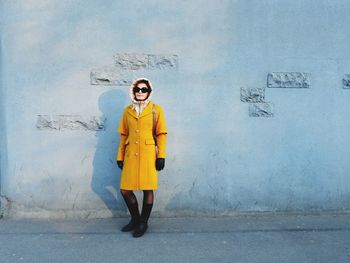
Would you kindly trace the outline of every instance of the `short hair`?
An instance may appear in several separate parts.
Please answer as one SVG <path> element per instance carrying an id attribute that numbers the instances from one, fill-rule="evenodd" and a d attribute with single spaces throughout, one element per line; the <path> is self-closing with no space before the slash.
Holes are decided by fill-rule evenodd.
<path id="1" fill-rule="evenodd" d="M 136 81 L 134 84 L 133 88 L 137 87 L 138 84 L 143 83 L 147 86 L 150 91 L 152 91 L 151 85 L 150 84 L 148 80 L 144 79 L 139 79 L 141 80 Z"/>

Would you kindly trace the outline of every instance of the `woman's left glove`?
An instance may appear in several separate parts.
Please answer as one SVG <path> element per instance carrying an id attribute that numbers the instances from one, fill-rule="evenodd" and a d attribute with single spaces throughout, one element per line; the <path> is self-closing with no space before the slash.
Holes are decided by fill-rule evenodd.
<path id="1" fill-rule="evenodd" d="M 165 165 L 165 158 L 157 158 L 156 161 L 156 170 L 159 171 L 163 169 Z"/>
<path id="2" fill-rule="evenodd" d="M 120 169 L 124 168 L 123 167 L 123 161 L 117 160 L 117 164 Z"/>

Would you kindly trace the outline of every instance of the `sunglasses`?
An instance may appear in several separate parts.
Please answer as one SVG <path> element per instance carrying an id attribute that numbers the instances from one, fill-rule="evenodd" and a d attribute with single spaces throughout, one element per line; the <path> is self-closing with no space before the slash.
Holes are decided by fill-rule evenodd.
<path id="1" fill-rule="evenodd" d="M 143 87 L 144 88 L 134 87 L 133 90 L 134 93 L 139 93 L 141 90 L 142 93 L 146 93 L 149 92 L 149 88 Z"/>

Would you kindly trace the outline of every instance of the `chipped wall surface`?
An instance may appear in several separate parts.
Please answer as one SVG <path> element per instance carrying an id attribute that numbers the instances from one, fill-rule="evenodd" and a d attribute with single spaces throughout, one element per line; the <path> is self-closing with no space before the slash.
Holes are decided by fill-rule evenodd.
<path id="1" fill-rule="evenodd" d="M 270 1 L 266 0 L 178 1 L 149 0 L 140 2 L 130 1 L 64 1 L 13 0 L 1 2 L 0 52 L 1 190 L 0 201 L 3 215 L 9 217 L 65 218 L 127 216 L 126 207 L 119 191 L 120 172 L 115 161 L 119 139 L 117 130 L 124 108 L 130 103 L 129 86 L 134 78 L 145 77 L 151 80 L 154 90 L 153 101 L 163 106 L 168 128 L 167 155 L 165 169 L 159 173 L 159 189 L 155 192 L 154 216 L 205 215 L 227 215 L 250 212 L 350 210 L 350 165 L 347 158 L 350 154 L 349 132 L 350 128 L 350 70 L 350 38 L 348 32 L 350 5 L 347 0 L 296 0 Z M 137 192 L 138 198 L 142 198 L 142 192 Z"/>
<path id="2" fill-rule="evenodd" d="M 273 107 L 271 103 L 267 103 L 266 102 L 262 103 L 251 103 L 249 109 L 249 116 L 254 117 L 272 117 L 273 115 Z"/>
<path id="3" fill-rule="evenodd" d="M 268 74 L 267 81 L 267 87 L 272 88 L 309 88 L 311 85 L 311 77 L 309 73 L 297 72 L 273 72 Z"/>
<path id="4" fill-rule="evenodd" d="M 107 85 L 128 86 L 131 84 L 134 77 L 137 73 L 132 71 L 147 70 L 155 70 L 159 69 L 168 70 L 176 70 L 178 65 L 178 56 L 176 55 L 135 54 L 133 53 L 129 54 L 125 53 L 126 54 L 118 54 L 114 55 L 114 64 L 97 69 L 93 69 L 90 74 L 91 82 L 92 85 Z"/>
<path id="5" fill-rule="evenodd" d="M 106 120 L 99 117 L 94 116 L 90 117 L 86 117 L 70 115 L 60 115 L 56 116 L 44 115 L 37 115 L 37 122 L 36 127 L 40 130 L 83 130 L 98 131 L 105 130 L 104 121 Z"/>
<path id="6" fill-rule="evenodd" d="M 240 97 L 242 102 L 264 102 L 265 98 L 265 89 L 263 88 L 247 88 L 241 87 L 241 92 Z"/>
<path id="7" fill-rule="evenodd" d="M 350 74 L 345 74 L 343 78 L 343 88 L 345 89 L 349 89 L 350 87 Z"/>

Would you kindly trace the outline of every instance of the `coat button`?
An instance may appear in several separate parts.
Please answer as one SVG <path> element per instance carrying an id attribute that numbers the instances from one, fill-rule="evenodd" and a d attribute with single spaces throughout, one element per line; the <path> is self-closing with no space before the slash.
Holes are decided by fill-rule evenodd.
<path id="1" fill-rule="evenodd" d="M 138 153 L 135 153 L 136 156 L 138 156 Z"/>
<path id="2" fill-rule="evenodd" d="M 138 144 L 138 141 L 135 141 L 136 144 Z"/>
<path id="3" fill-rule="evenodd" d="M 138 133 L 140 131 L 138 129 L 134 132 Z"/>

